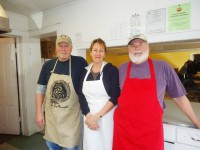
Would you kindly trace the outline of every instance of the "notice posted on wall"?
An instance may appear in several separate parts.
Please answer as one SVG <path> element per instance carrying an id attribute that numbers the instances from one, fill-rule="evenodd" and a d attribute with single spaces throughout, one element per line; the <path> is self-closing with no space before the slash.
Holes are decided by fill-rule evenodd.
<path id="1" fill-rule="evenodd" d="M 166 8 L 161 8 L 163 9 L 159 9 L 148 11 L 147 10 L 146 17 L 146 33 L 151 34 L 155 33 L 159 33 L 166 32 Z"/>
<path id="2" fill-rule="evenodd" d="M 77 46 L 81 46 L 83 42 L 82 38 L 82 34 L 83 33 L 79 32 L 75 34 L 75 43 Z"/>
<path id="3" fill-rule="evenodd" d="M 186 3 L 184 4 L 180 4 L 172 6 L 171 5 L 168 9 L 168 31 L 171 32 L 185 30 L 189 30 L 191 27 L 191 3 Z"/>
<path id="4" fill-rule="evenodd" d="M 145 21 L 142 22 L 142 17 L 143 19 L 142 14 L 136 13 L 134 13 L 130 18 L 129 31 L 129 35 L 132 35 L 140 33 L 144 33 L 144 29 L 145 27 L 143 22 Z"/>

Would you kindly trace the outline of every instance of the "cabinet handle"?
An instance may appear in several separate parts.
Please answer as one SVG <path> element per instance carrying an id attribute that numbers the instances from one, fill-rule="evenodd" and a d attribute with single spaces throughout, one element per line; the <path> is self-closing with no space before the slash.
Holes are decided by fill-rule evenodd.
<path id="1" fill-rule="evenodd" d="M 194 139 L 196 138 L 191 137 L 192 140 L 200 142 L 200 140 L 198 139 Z"/>
<path id="2" fill-rule="evenodd" d="M 174 142 L 164 141 L 166 143 L 174 144 Z"/>

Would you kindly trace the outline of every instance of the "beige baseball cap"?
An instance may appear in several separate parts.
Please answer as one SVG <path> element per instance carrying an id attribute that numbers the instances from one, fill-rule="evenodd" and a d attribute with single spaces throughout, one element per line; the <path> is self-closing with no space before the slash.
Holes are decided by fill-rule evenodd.
<path id="1" fill-rule="evenodd" d="M 128 40 L 128 45 L 132 40 L 137 39 L 142 39 L 142 40 L 147 42 L 147 38 L 146 35 L 145 35 L 141 33 L 140 34 L 132 35 L 130 36 Z"/>
<path id="2" fill-rule="evenodd" d="M 66 35 L 62 34 L 64 35 L 59 35 L 56 40 L 56 45 L 62 42 L 68 43 L 68 44 L 72 45 L 72 42 L 70 37 Z"/>

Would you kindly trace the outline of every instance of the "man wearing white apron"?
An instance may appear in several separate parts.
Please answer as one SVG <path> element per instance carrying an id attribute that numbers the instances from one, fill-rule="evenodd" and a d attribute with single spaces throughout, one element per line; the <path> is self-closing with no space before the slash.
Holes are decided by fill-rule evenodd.
<path id="1" fill-rule="evenodd" d="M 110 63 L 103 61 L 105 55 L 106 49 L 105 42 L 100 39 L 95 39 L 91 45 L 90 54 L 92 57 L 93 62 L 84 70 L 81 80 L 83 83 L 81 87 L 82 89 L 79 94 L 79 99 L 82 111 L 85 116 L 84 119 L 85 124 L 84 125 L 84 129 L 83 146 L 84 150 L 112 150 L 113 128 L 113 114 L 115 109 L 114 105 L 117 103 L 117 99 L 120 93 L 119 86 L 118 72 L 117 68 Z"/>
<path id="2" fill-rule="evenodd" d="M 58 58 L 50 60 L 43 65 L 38 82 L 38 86 L 36 98 L 36 122 L 38 126 L 42 128 L 45 123 L 45 133 L 44 137 L 48 146 L 50 150 L 78 150 L 78 143 L 79 145 L 81 119 L 80 118 L 80 105 L 79 105 L 77 93 L 79 85 L 79 80 L 82 70 L 87 63 L 83 58 L 75 56 L 71 56 L 72 47 L 72 43 L 70 38 L 66 35 L 62 35 L 57 38 L 56 43 L 56 47 Z M 45 113 L 45 118 L 44 120 L 42 109 L 43 102 L 44 103 Z"/>

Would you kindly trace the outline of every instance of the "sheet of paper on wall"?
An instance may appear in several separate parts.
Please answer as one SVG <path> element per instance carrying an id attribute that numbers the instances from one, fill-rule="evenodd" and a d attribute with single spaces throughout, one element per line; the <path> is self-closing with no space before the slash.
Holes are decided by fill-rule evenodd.
<path id="1" fill-rule="evenodd" d="M 186 3 L 184 4 L 179 4 L 172 6 L 171 5 L 168 9 L 168 31 L 171 32 L 185 30 L 189 30 L 191 27 L 191 3 Z"/>
<path id="2" fill-rule="evenodd" d="M 147 34 L 160 33 L 166 32 L 166 9 L 164 8 L 160 9 L 159 9 L 148 11 L 147 10 L 146 17 L 146 32 Z"/>
<path id="3" fill-rule="evenodd" d="M 144 28 L 142 25 L 142 18 L 140 14 L 137 13 L 133 14 L 130 18 L 130 27 L 129 34 L 131 35 L 141 33 L 145 32 L 144 31 L 143 27 Z"/>
<path id="4" fill-rule="evenodd" d="M 79 32 L 75 34 L 75 43 L 77 46 L 81 46 L 83 42 L 82 39 L 82 34 L 83 33 Z"/>
<path id="5" fill-rule="evenodd" d="M 120 21 L 112 23 L 112 24 L 107 25 L 107 26 L 109 30 L 108 32 L 110 33 L 109 36 L 110 40 L 116 40 L 123 39 L 127 39 L 127 21 L 125 20 L 120 20 Z"/>

